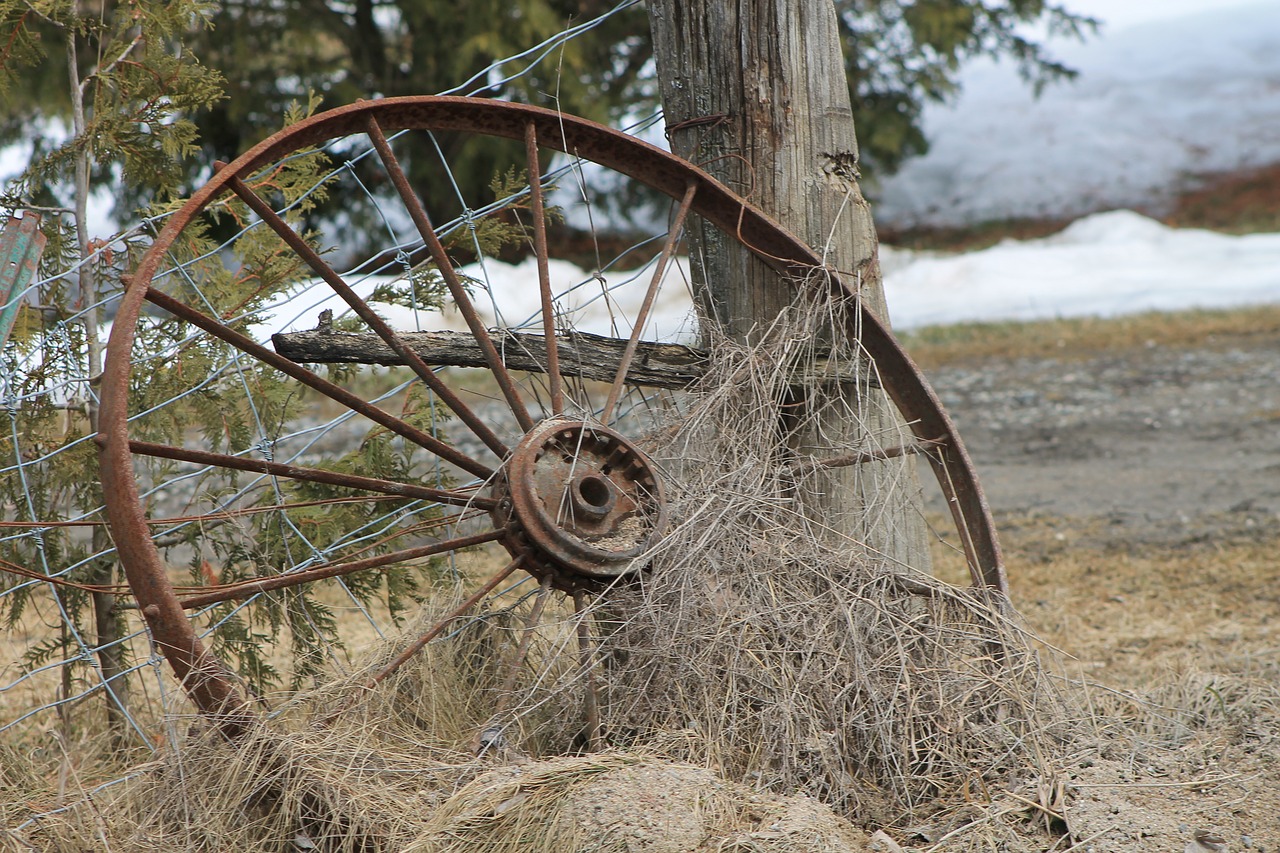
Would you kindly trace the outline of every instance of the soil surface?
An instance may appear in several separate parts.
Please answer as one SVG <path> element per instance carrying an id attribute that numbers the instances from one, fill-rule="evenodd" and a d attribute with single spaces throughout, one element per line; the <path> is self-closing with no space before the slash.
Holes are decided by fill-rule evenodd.
<path id="1" fill-rule="evenodd" d="M 1025 358 L 947 366 L 926 371 L 969 447 L 1010 558 L 1012 597 L 1032 630 L 1068 655 L 1074 676 L 1084 679 L 1101 710 L 1133 727 L 1128 735 L 1109 737 L 1099 753 L 1066 763 L 1063 810 L 1078 850 L 1195 853 L 1280 851 L 1280 663 L 1274 631 L 1280 620 L 1280 566 L 1274 554 L 1280 535 L 1280 338 L 1258 335 L 1171 350 L 1157 346 L 1057 359 Z"/>
<path id="2" fill-rule="evenodd" d="M 1156 346 L 1080 359 L 1022 359 L 934 369 L 928 375 L 967 445 L 996 516 L 1038 514 L 1102 521 L 1118 539 L 1173 544 L 1185 539 L 1212 535 L 1217 528 L 1272 527 L 1280 523 L 1280 339 L 1271 338 L 1172 350 Z"/>

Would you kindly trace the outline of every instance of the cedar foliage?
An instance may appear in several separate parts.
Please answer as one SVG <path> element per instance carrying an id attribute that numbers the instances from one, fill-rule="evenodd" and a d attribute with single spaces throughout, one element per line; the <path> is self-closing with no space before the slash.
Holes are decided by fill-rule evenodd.
<path id="1" fill-rule="evenodd" d="M 116 603 L 124 583 L 104 528 L 96 449 L 97 379 L 104 363 L 100 330 L 123 287 L 121 276 L 133 267 L 166 217 L 178 208 L 187 161 L 199 152 L 195 115 L 223 98 L 223 79 L 183 46 L 205 25 L 212 6 L 198 2 L 134 2 L 90 7 L 71 3 L 36 5 L 0 0 L 0 30 L 9 49 L 0 54 L 0 95 L 16 109 L 37 91 L 48 98 L 25 119 L 33 148 L 29 164 L 0 194 L 0 214 L 39 213 L 48 242 L 34 289 L 26 295 L 12 336 L 0 355 L 4 400 L 11 427 L 0 434 L 0 521 L 25 523 L 80 522 L 84 525 L 23 529 L 0 538 L 0 558 L 28 575 L 0 573 L 0 618 L 10 627 L 42 621 L 48 628 L 18 663 L 25 673 L 56 664 L 60 682 L 49 703 L 101 691 L 109 681 L 104 713 L 119 749 L 129 741 L 130 720 L 143 720 L 129 701 L 131 656 L 146 652 L 127 638 L 139 621 Z M 309 402 L 265 365 L 238 363 L 235 350 L 165 314 L 145 316 L 130 358 L 149 367 L 133 372 L 129 398 L 132 412 L 158 411 L 140 422 L 133 438 L 231 452 L 271 440 L 271 431 L 295 420 Z M 244 204 L 224 198 L 188 228 L 170 260 L 182 270 L 178 287 L 197 292 L 205 310 L 248 333 L 274 297 L 312 274 L 275 234 L 252 223 Z M 225 604 L 205 616 L 213 644 L 258 693 L 288 681 L 296 686 L 314 673 L 337 628 L 325 605 L 310 590 L 237 609 Z M 211 571 L 223 582 L 282 571 L 289 564 L 278 525 L 262 512 L 231 537 L 232 526 L 177 525 L 161 537 L 166 557 L 201 581 Z M 304 152 L 249 181 L 256 191 L 282 210 L 296 229 L 326 199 L 329 158 L 321 152 Z M 376 429 L 330 467 L 381 477 L 404 477 L 408 453 Z M 84 214 L 91 192 L 124 186 L 121 196 L 147 202 L 134 215 L 142 224 L 115 235 L 91 233 Z M 348 502 L 313 510 L 311 541 L 322 549 L 388 508 L 383 504 Z M 347 586 L 359 600 L 384 595 L 393 615 L 415 600 L 416 580 L 409 569 L 349 580 Z M 326 501 L 347 495 L 305 483 L 255 491 L 250 499 L 263 506 L 290 500 Z M 147 496 L 185 470 L 166 460 L 148 459 L 138 466 L 139 486 Z M 82 704 L 64 706 L 60 727 L 69 731 L 101 714 Z M 271 647 L 286 636 L 297 665 L 283 674 L 269 658 Z M 441 417 L 411 392 L 410 422 Z M 306 118 L 318 100 L 284 110 L 285 125 Z M 227 229 L 244 233 L 227 248 L 218 235 Z M 226 480 L 214 487 L 233 492 L 239 478 L 216 474 Z M 65 117 L 54 107 L 64 101 L 72 106 Z M 207 512 L 211 506 L 188 506 L 182 511 Z"/>

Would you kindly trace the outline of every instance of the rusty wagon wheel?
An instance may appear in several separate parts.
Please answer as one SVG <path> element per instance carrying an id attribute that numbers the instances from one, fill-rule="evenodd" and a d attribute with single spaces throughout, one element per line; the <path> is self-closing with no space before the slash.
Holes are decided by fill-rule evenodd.
<path id="1" fill-rule="evenodd" d="M 664 151 L 600 125 L 544 109 L 468 98 L 409 97 L 357 103 L 295 123 L 217 171 L 166 224 L 128 283 L 112 329 L 103 379 L 99 437 L 109 525 L 132 591 L 155 642 L 199 709 L 232 735 L 253 719 L 245 692 L 227 660 L 256 641 L 253 625 L 240 611 L 247 600 L 284 602 L 276 612 L 297 633 L 328 631 L 331 611 L 306 592 L 328 582 L 358 608 L 397 568 L 472 553 L 474 591 L 373 677 L 377 680 L 507 584 L 531 578 L 522 647 L 553 593 L 572 598 L 580 653 L 590 669 L 591 633 L 586 612 L 591 596 L 634 575 L 668 524 L 665 473 L 646 448 L 644 432 L 691 380 L 697 349 L 650 340 L 660 288 L 680 287 L 678 258 L 684 222 L 694 215 L 750 249 L 786 278 L 847 296 L 813 251 L 700 169 Z M 961 440 L 926 382 L 881 322 L 855 299 L 845 298 L 841 322 L 869 359 L 916 441 L 861 453 L 867 459 L 918 451 L 936 472 L 975 585 L 1005 592 L 1004 570 L 988 510 Z M 608 266 L 569 287 L 555 285 L 546 229 L 556 162 L 566 183 L 588 162 L 673 199 L 666 234 L 655 237 L 644 274 L 619 274 Z M 403 165 L 400 135 L 467 134 L 521 144 L 527 181 L 486 207 L 458 199 L 464 214 L 447 223 L 432 221 Z M 332 187 L 368 194 L 382 209 L 384 233 L 362 235 L 373 247 L 346 259 L 304 224 L 306 193 L 287 194 L 288 165 L 310 156 L 339 162 Z M 533 248 L 524 308 L 496 304 L 512 294 L 490 285 L 483 267 L 459 265 L 456 256 L 478 257 L 482 235 L 496 223 L 519 234 Z M 358 320 L 333 322 L 327 306 L 315 332 L 279 335 L 269 347 L 255 326 L 272 273 L 284 291 L 271 310 L 295 310 L 317 287 Z M 458 330 L 398 331 L 371 306 L 375 298 L 417 304 L 423 316 L 450 316 Z M 217 222 L 241 225 L 239 259 L 229 264 L 199 242 Z M 169 381 L 196 412 L 198 423 L 180 424 L 142 391 Z M 381 391 L 341 364 L 401 364 L 409 382 Z M 324 447 L 351 420 L 370 428 L 358 453 Z M 226 280 L 260 277 L 265 293 L 225 297 Z M 198 585 L 175 583 L 177 563 L 189 564 Z M 313 415 L 321 408 L 340 413 L 321 429 Z M 352 529 L 315 533 L 340 516 Z M 638 296 L 625 301 L 616 288 L 634 283 Z M 232 640 L 210 631 L 240 624 Z M 594 697 L 586 677 L 587 732 Z"/>

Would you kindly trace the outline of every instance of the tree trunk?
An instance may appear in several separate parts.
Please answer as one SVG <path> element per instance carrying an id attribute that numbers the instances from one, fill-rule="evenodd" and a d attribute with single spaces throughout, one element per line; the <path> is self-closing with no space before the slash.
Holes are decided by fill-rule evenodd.
<path id="1" fill-rule="evenodd" d="M 674 152 L 707 169 L 812 246 L 881 318 L 886 316 L 877 255 L 877 241 L 869 206 L 857 185 L 857 146 L 834 6 L 829 0 L 649 0 L 648 4 L 668 136 Z M 929 570 L 926 534 L 913 462 L 897 459 L 828 473 L 829 480 L 809 492 L 809 517 L 867 544 L 893 561 Z M 691 252 L 708 271 L 703 305 L 736 339 L 748 341 L 790 303 L 793 293 L 771 270 L 736 243 L 695 225 L 690 226 Z M 881 391 L 849 386 L 832 392 L 848 396 L 849 411 L 865 412 L 861 426 L 846 417 L 830 418 L 793 440 L 801 451 L 824 455 L 847 448 L 860 428 L 891 436 L 899 418 Z M 889 511 L 866 512 L 869 503 L 883 504 L 888 489 L 894 490 Z"/>
<path id="2" fill-rule="evenodd" d="M 85 307 L 86 357 L 87 374 L 92 391 L 87 397 L 86 411 L 92 435 L 98 431 L 98 412 L 97 393 L 102 367 L 102 349 L 98 318 L 96 273 L 89 243 L 87 204 L 90 191 L 90 146 L 86 143 L 76 154 L 74 178 L 74 216 L 79 254 L 77 269 L 78 299 Z M 116 596 L 106 592 L 93 592 L 91 598 L 94 613 L 95 643 L 104 692 L 107 724 L 114 748 L 121 749 L 127 744 L 129 705 L 126 652 L 124 647 L 125 625 L 116 605 Z M 66 36 L 72 106 L 73 134 L 76 139 L 86 140 L 88 127 L 76 47 L 77 32 L 71 31 Z M 99 559 L 95 563 L 88 583 L 99 586 L 109 586 L 116 581 L 115 560 Z M 94 552 L 102 552 L 110 546 L 104 527 L 97 527 L 91 539 Z M 92 502 L 98 504 L 102 500 L 99 493 Z"/>

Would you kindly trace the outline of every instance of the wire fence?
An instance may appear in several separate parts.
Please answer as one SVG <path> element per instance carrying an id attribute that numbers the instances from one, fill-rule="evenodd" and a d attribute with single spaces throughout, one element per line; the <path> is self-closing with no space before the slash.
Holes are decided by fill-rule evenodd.
<path id="1" fill-rule="evenodd" d="M 118 278 L 125 257 L 136 257 L 164 227 L 168 215 L 142 218 L 105 242 L 89 257 L 10 296 L 43 328 L 4 349 L 0 401 L 8 418 L 1 461 L 0 616 L 7 626 L 0 661 L 0 738 L 8 755 L 28 757 L 32 775 L 79 764 L 87 745 L 108 739 L 117 755 L 134 757 L 152 752 L 181 733 L 189 707 L 118 576 L 97 469 L 96 416 L 102 400 L 91 329 L 102 319 L 106 335 L 122 296 Z M 210 574 L 238 559 L 250 564 L 268 556 L 260 537 L 275 536 L 273 572 L 304 571 L 418 535 L 429 535 L 442 516 L 442 504 L 424 499 L 375 504 L 337 534 L 317 533 L 298 493 L 284 490 L 271 474 L 230 474 L 214 465 L 148 459 L 137 464 L 139 497 L 154 518 L 151 536 L 177 570 Z M 353 413 L 285 399 L 243 351 L 205 353 L 203 375 L 173 377 L 205 345 L 199 331 L 158 314 L 142 317 L 132 358 L 135 384 L 149 389 L 130 410 L 138 431 L 170 420 L 184 443 L 225 443 L 228 457 L 309 466 L 362 449 L 372 454 L 370 432 Z M 245 614 L 262 596 L 198 608 L 193 616 L 204 639 L 244 664 L 247 683 L 296 654 L 342 670 L 351 665 L 346 647 L 328 641 L 335 618 L 362 620 L 372 638 L 398 630 L 406 617 L 395 601 L 339 580 L 331 597 L 289 611 L 285 633 L 271 632 Z M 252 329 L 257 338 L 317 315 L 332 294 L 312 278 L 286 278 L 271 299 L 259 293 L 237 313 L 228 309 L 214 285 L 235 271 L 237 246 L 257 246 L 265 224 L 256 218 L 241 230 L 174 262 L 156 278 L 167 287 L 190 292 L 230 327 Z M 320 150 L 335 165 L 317 174 L 312 186 L 277 208 L 284 217 L 306 208 L 310 197 L 343 180 L 381 217 L 377 248 L 340 270 L 363 295 L 389 283 L 412 288 L 422 244 L 405 218 L 381 214 L 387 194 L 363 178 L 374 149 L 339 140 Z M 476 95 L 549 66 L 564 43 L 581 38 L 640 0 L 627 0 L 602 15 L 491 65 L 441 95 Z M 566 311 L 597 312 L 612 322 L 611 290 L 645 275 L 644 265 L 607 283 L 634 251 L 562 286 L 556 297 Z M 482 225 L 527 202 L 527 186 L 487 206 L 469 207 L 437 231 L 483 260 Z M 479 302 L 492 301 L 491 321 L 517 330 L 531 325 L 538 312 L 503 316 L 493 295 L 497 286 L 482 261 L 466 274 Z M 104 277 L 103 298 L 57 317 L 41 308 L 55 292 L 75 294 L 83 271 Z M 543 183 L 561 187 L 564 205 L 571 208 L 584 165 L 563 157 L 549 168 Z M 409 406 L 410 380 L 392 374 L 360 381 L 382 385 L 369 395 L 372 404 Z M 475 479 L 460 482 L 436 460 L 407 463 L 417 481 L 475 490 Z M 235 450 L 209 421 L 233 410 L 240 420 Z M 424 430 L 443 434 L 445 414 L 433 399 L 422 407 Z M 102 772 L 77 782 L 89 794 L 129 778 Z M 457 576 L 464 571 L 452 557 L 422 569 L 435 578 Z M 402 323 L 421 328 L 437 306 L 412 304 Z M 512 607 L 530 593 L 528 578 L 508 584 Z M 252 649 L 293 635 L 290 649 Z M 644 133 L 658 118 L 647 115 L 629 129 Z M 298 673 L 280 673 L 275 682 L 301 681 Z M 316 638 L 312 647 L 297 643 L 300 634 Z"/>

